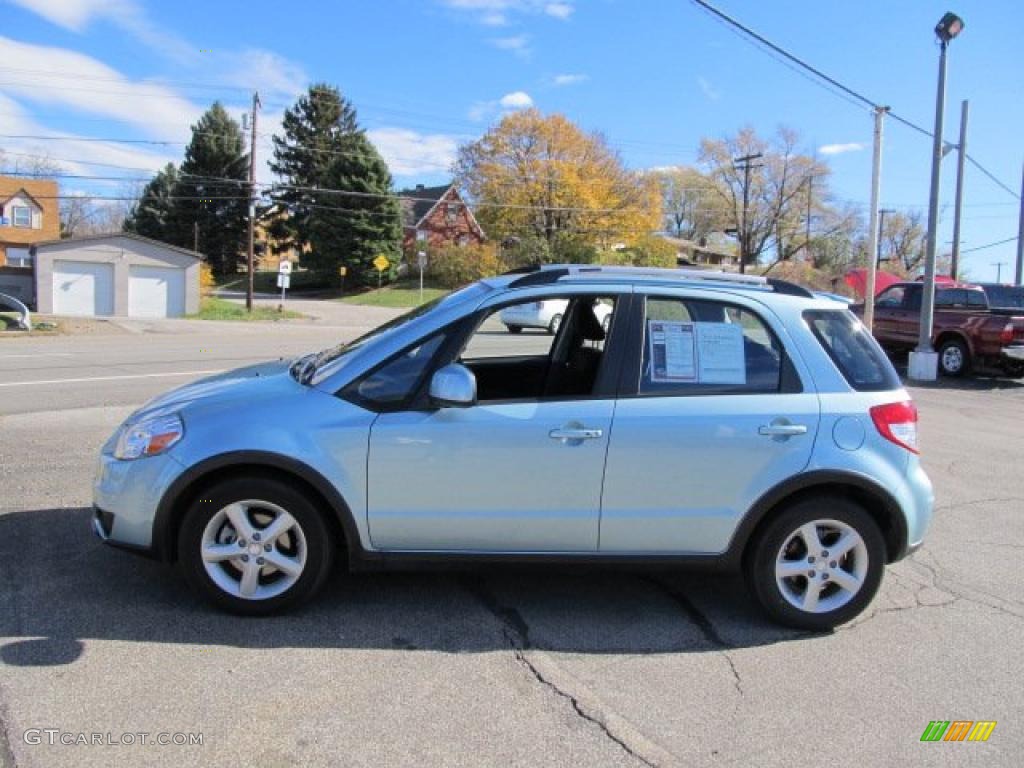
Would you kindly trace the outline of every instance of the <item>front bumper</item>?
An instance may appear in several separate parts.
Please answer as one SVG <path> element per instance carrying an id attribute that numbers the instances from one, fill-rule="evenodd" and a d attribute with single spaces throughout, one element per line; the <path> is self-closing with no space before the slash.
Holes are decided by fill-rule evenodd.
<path id="1" fill-rule="evenodd" d="M 153 559 L 159 559 L 158 554 L 153 547 L 135 545 L 110 539 L 110 535 L 115 518 L 113 514 L 94 506 L 91 525 L 93 533 L 104 543 L 112 547 Z"/>
<path id="2" fill-rule="evenodd" d="M 169 453 L 128 461 L 119 460 L 104 452 L 99 456 L 93 487 L 93 505 L 98 512 L 94 515 L 93 530 L 101 539 L 110 544 L 135 551 L 152 551 L 154 544 L 154 523 L 159 503 L 173 481 L 183 473 L 184 467 Z M 153 550 L 154 557 L 160 555 Z"/>

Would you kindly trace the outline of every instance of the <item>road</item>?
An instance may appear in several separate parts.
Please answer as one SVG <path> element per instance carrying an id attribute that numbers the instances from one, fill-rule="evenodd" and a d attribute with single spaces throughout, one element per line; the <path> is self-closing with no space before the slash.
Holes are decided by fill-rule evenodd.
<path id="1" fill-rule="evenodd" d="M 1024 385 L 993 380 L 913 389 L 921 411 L 924 462 L 936 484 L 939 510 L 927 543 L 913 558 L 888 568 L 880 595 L 865 615 L 832 634 L 812 635 L 780 629 L 761 619 L 737 579 L 682 574 L 538 569 L 350 576 L 340 571 L 317 601 L 291 616 L 253 620 L 228 617 L 198 603 L 174 569 L 103 547 L 88 532 L 91 475 L 96 449 L 121 419 L 150 396 L 207 371 L 324 346 L 359 330 L 352 325 L 299 324 L 116 334 L 94 338 L 0 339 L 0 754 L 0 766 L 225 765 L 607 766 L 1018 765 L 1024 744 L 1024 603 L 1020 565 L 1024 536 Z M 202 732 L 203 746 L 27 744 L 24 732 L 35 727 L 73 734 Z M 997 720 L 988 743 L 919 743 L 925 725 L 936 719 Z M 548 337 L 523 334 L 539 345 Z"/>

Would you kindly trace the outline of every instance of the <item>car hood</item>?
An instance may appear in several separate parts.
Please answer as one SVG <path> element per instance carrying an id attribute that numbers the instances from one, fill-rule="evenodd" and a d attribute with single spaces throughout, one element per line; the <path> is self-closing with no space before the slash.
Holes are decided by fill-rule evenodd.
<path id="1" fill-rule="evenodd" d="M 169 391 L 149 401 L 129 418 L 129 422 L 141 420 L 155 413 L 181 409 L 193 404 L 208 404 L 232 401 L 249 401 L 278 393 L 285 388 L 302 387 L 291 376 L 288 371 L 291 361 L 279 360 L 246 366 L 207 377 Z"/>

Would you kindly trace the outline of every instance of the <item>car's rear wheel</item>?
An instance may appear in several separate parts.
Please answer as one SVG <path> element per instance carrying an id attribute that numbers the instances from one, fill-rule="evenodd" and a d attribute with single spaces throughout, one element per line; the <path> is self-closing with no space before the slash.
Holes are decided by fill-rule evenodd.
<path id="1" fill-rule="evenodd" d="M 941 373 L 946 376 L 955 377 L 963 376 L 969 372 L 971 366 L 970 353 L 966 344 L 958 339 L 949 339 L 940 345 L 938 352 L 939 366 Z"/>
<path id="2" fill-rule="evenodd" d="M 254 477 L 238 477 L 217 484 L 198 496 L 187 512 L 179 533 L 179 558 L 187 578 L 193 588 L 220 608 L 243 615 L 266 615 L 295 606 L 313 595 L 328 575 L 333 559 L 334 545 L 322 515 L 305 494 L 277 480 Z"/>
<path id="3" fill-rule="evenodd" d="M 753 542 L 746 563 L 746 576 L 752 592 L 765 611 L 778 622 L 797 628 L 818 631 L 828 630 L 857 616 L 871 602 L 880 584 L 885 560 L 885 544 L 877 523 L 863 508 L 843 498 L 821 495 L 804 499 L 772 519 Z"/>
<path id="4" fill-rule="evenodd" d="M 562 320 L 562 314 L 555 314 L 552 318 L 549 323 L 548 330 L 551 335 L 556 335 L 560 327 Z"/>
<path id="5" fill-rule="evenodd" d="M 514 325 L 506 325 L 507 329 L 509 333 L 514 334 L 522 333 L 522 326 Z"/>

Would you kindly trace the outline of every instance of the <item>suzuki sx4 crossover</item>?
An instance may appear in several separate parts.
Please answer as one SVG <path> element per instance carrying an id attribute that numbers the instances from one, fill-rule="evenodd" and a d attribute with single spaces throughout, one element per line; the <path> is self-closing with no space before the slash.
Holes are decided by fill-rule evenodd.
<path id="1" fill-rule="evenodd" d="M 545 561 L 742 569 L 757 601 L 774 620 L 799 628 L 826 629 L 854 618 L 873 599 L 886 566 L 920 546 L 932 515 L 933 492 L 917 456 L 917 412 L 886 356 L 846 305 L 782 281 L 712 272 L 548 265 L 484 280 L 410 312 L 355 341 L 300 358 L 251 366 L 198 381 L 160 396 L 129 417 L 102 448 L 94 488 L 94 532 L 108 543 L 179 564 L 193 589 L 220 607 L 241 614 L 270 614 L 312 597 L 339 559 L 350 569 L 399 567 L 425 561 Z M 558 325 L 509 331 L 508 319 L 531 314 L 543 303 L 561 308 Z"/>

